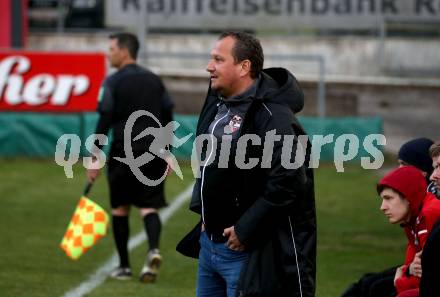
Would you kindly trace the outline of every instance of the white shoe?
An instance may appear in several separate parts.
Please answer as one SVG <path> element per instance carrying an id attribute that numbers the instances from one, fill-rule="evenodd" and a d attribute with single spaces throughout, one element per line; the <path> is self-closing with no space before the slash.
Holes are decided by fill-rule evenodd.
<path id="1" fill-rule="evenodd" d="M 140 276 L 140 281 L 144 283 L 151 283 L 155 282 L 157 277 L 162 260 L 162 258 L 160 254 L 158 249 L 154 249 L 150 251 L 149 250 L 145 264 L 142 269 Z"/>
<path id="2" fill-rule="evenodd" d="M 128 267 L 117 267 L 117 268 L 113 270 L 110 274 L 110 277 L 114 279 L 121 280 L 126 280 L 131 279 L 132 275 L 131 269 Z"/>

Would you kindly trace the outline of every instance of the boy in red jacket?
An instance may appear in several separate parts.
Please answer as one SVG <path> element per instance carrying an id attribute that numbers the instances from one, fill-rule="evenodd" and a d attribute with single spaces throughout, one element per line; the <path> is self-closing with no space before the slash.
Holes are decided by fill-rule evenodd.
<path id="1" fill-rule="evenodd" d="M 394 282 L 396 289 L 399 294 L 407 290 L 418 289 L 420 282 L 419 271 L 415 271 L 414 267 L 420 267 L 413 262 L 420 258 L 421 252 L 434 224 L 440 217 L 440 201 L 431 193 L 426 192 L 427 185 L 426 180 L 421 171 L 414 167 L 410 166 L 403 166 L 392 171 L 383 178 L 377 186 L 377 190 L 382 199 L 381 209 L 391 224 L 399 224 L 404 228 L 408 241 L 405 264 L 397 269 L 395 276 Z"/>

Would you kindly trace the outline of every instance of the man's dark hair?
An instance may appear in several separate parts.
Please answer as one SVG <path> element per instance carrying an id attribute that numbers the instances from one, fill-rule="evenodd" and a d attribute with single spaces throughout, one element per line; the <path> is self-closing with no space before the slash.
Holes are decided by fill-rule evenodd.
<path id="1" fill-rule="evenodd" d="M 434 143 L 430 148 L 429 151 L 431 158 L 434 158 L 440 156 L 440 142 L 438 142 Z"/>
<path id="2" fill-rule="evenodd" d="M 251 63 L 251 67 L 250 74 L 253 79 L 257 78 L 260 74 L 263 68 L 264 60 L 264 54 L 259 40 L 253 36 L 247 33 L 239 31 L 228 31 L 223 33 L 219 36 L 219 40 L 223 39 L 227 37 L 232 37 L 235 41 L 235 45 L 232 52 L 232 56 L 233 56 L 236 64 L 245 60 L 249 60 Z"/>
<path id="3" fill-rule="evenodd" d="M 128 51 L 131 58 L 136 59 L 137 57 L 138 52 L 139 48 L 139 42 L 136 36 L 130 33 L 115 33 L 117 34 L 112 34 L 108 37 L 111 39 L 116 39 L 119 48 L 126 48 Z"/>

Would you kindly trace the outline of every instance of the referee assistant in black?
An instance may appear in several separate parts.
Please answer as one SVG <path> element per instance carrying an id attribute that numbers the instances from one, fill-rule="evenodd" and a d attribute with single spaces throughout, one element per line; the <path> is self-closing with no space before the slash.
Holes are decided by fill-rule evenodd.
<path id="1" fill-rule="evenodd" d="M 156 186 L 147 186 L 137 179 L 128 166 L 118 161 L 114 157 L 125 157 L 124 146 L 124 129 L 131 114 L 139 110 L 145 110 L 153 114 L 160 122 L 163 127 L 172 120 L 172 102 L 161 80 L 158 76 L 136 64 L 136 58 L 140 43 L 134 35 L 127 33 L 120 33 L 109 36 L 110 43 L 108 56 L 111 66 L 116 68 L 117 72 L 109 76 L 104 82 L 101 90 L 98 111 L 100 115 L 95 134 L 108 134 L 110 128 L 114 131 L 108 161 L 108 179 L 112 211 L 112 223 L 114 237 L 120 261 L 119 266 L 111 273 L 111 277 L 122 280 L 132 277 L 128 253 L 129 225 L 128 219 L 131 205 L 138 207 L 143 219 L 149 243 L 149 248 L 146 261 L 140 275 L 140 281 L 147 283 L 155 281 L 162 258 L 159 252 L 159 241 L 161 229 L 161 223 L 157 212 L 159 208 L 166 206 L 163 182 Z M 155 120 L 145 115 L 136 119 L 131 136 L 131 146 L 135 158 L 148 151 L 153 138 L 147 137 L 134 141 L 133 138 L 149 127 L 159 127 Z M 149 180 L 159 180 L 167 169 L 167 164 L 163 159 L 156 157 L 151 161 L 139 168 Z M 89 169 L 87 173 L 89 181 L 93 182 L 99 176 L 99 169 Z"/>

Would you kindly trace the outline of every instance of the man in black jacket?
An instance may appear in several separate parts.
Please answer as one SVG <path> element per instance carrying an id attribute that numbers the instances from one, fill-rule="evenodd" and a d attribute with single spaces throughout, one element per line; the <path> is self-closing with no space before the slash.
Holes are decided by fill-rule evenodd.
<path id="1" fill-rule="evenodd" d="M 161 152 L 152 152 L 152 137 L 144 137 L 136 141 L 136 137 L 146 129 L 166 126 L 172 119 L 172 109 L 173 105 L 161 80 L 158 76 L 136 64 L 136 58 L 139 47 L 139 43 L 135 35 L 127 33 L 118 33 L 110 36 L 110 44 L 108 56 L 111 66 L 119 70 L 104 81 L 100 94 L 98 109 L 100 115 L 95 133 L 107 135 L 111 127 L 113 139 L 110 150 L 108 166 L 108 178 L 112 211 L 112 224 L 114 237 L 120 261 L 119 266 L 111 273 L 111 277 L 121 280 L 127 279 L 132 276 L 128 254 L 129 224 L 128 218 L 131 204 L 138 207 L 142 216 L 149 243 L 149 249 L 146 261 L 140 276 L 140 280 L 146 283 L 155 281 L 161 260 L 158 248 L 161 229 L 161 224 L 157 209 L 166 206 L 163 178 L 167 169 L 167 164 L 161 156 Z M 138 167 L 140 173 L 150 180 L 162 180 L 156 185 L 138 179 L 128 164 L 120 163 L 125 159 L 128 147 L 136 158 L 151 151 L 152 160 L 143 165 Z M 99 169 L 88 169 L 88 180 L 92 182 L 99 176 Z M 129 123 L 132 115 L 140 112 L 151 115 L 136 118 L 133 123 Z M 131 135 L 125 135 L 125 130 L 131 128 Z"/>
<path id="2" fill-rule="evenodd" d="M 294 116 L 303 108 L 303 94 L 294 76 L 285 69 L 277 68 L 262 70 L 264 57 L 260 42 L 251 35 L 240 32 L 226 32 L 221 35 L 211 53 L 211 58 L 207 68 L 211 78 L 210 88 L 198 122 L 196 139 L 206 139 L 208 144 L 196 143 L 201 162 L 200 173 L 194 188 L 190 209 L 201 215 L 201 222 L 179 244 L 177 248 L 184 255 L 199 258 L 197 297 L 270 296 L 315 296 L 316 226 L 313 177 L 313 170 L 306 168 L 310 157 L 310 145 L 300 143 L 297 136 L 306 134 Z"/>
<path id="3" fill-rule="evenodd" d="M 420 297 L 429 297 L 440 296 L 440 286 L 438 282 L 438 272 L 440 268 L 440 219 L 434 226 L 430 235 L 427 240 L 423 251 L 421 260 L 422 268 L 422 274 L 420 286 Z M 432 165 L 434 169 L 430 177 L 437 194 L 440 194 L 440 142 L 435 142 L 430 148 L 430 155 L 432 159 Z"/>

